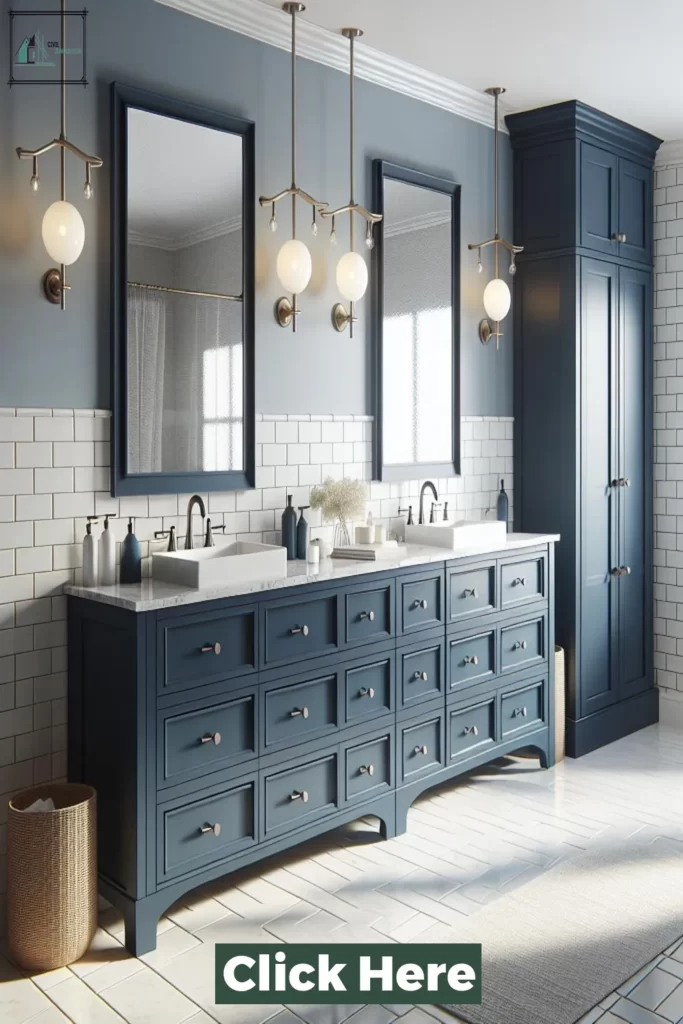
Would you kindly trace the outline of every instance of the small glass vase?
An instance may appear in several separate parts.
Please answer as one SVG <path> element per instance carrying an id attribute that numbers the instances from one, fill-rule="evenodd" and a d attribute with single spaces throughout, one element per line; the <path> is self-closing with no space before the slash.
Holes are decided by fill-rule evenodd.
<path id="1" fill-rule="evenodd" d="M 335 525 L 334 536 L 334 547 L 341 547 L 348 546 L 351 544 L 351 540 L 348 527 L 345 520 L 338 520 Z"/>

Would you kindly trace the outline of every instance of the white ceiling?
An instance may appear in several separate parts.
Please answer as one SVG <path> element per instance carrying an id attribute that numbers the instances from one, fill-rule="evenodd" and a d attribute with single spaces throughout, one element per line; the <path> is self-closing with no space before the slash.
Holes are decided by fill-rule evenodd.
<path id="1" fill-rule="evenodd" d="M 129 111 L 128 231 L 162 248 L 172 248 L 206 237 L 235 225 L 241 214 L 242 192 L 242 144 L 240 136 L 133 108 Z"/>
<path id="2" fill-rule="evenodd" d="M 479 91 L 491 85 L 505 85 L 507 109 L 520 110 L 569 99 L 581 100 L 667 140 L 683 138 L 683 79 L 680 50 L 683 37 L 683 4 L 678 0 L 478 0 L 309 0 L 302 18 L 335 32 L 346 24 L 364 29 L 363 44 Z M 277 0 L 253 0 L 277 8 Z"/>

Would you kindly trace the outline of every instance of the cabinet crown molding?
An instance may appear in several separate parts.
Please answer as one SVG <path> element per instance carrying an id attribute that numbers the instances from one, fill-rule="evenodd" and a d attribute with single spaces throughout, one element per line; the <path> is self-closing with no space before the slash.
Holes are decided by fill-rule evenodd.
<path id="1" fill-rule="evenodd" d="M 493 129 L 493 98 L 449 79 L 362 44 L 356 43 L 356 77 L 484 125 Z M 291 27 L 289 17 L 279 9 L 257 0 L 156 0 L 156 2 L 289 52 Z M 348 43 L 342 36 L 313 24 L 303 17 L 297 20 L 297 55 L 348 74 Z"/>
<path id="2" fill-rule="evenodd" d="M 546 143 L 580 139 L 615 150 L 619 150 L 628 157 L 651 164 L 661 143 L 659 138 L 577 100 L 573 100 L 507 115 L 505 119 L 514 149 Z"/>

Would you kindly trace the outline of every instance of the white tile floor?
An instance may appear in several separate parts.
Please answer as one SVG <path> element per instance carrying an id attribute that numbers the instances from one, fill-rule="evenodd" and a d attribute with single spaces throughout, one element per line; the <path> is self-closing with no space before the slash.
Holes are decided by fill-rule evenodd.
<path id="1" fill-rule="evenodd" d="M 383 844 L 364 824 L 332 833 L 267 865 L 197 890 L 174 906 L 160 922 L 157 950 L 138 960 L 130 957 L 124 947 L 121 916 L 112 908 L 102 912 L 98 934 L 85 958 L 67 969 L 26 977 L 0 955 L 0 1024 L 124 1024 L 314 1024 L 432 1024 L 455 1019 L 433 1007 L 389 1006 L 290 1006 L 218 1007 L 213 1004 L 213 944 L 218 941 L 401 941 L 442 939 L 446 927 L 580 851 L 636 834 L 647 844 L 662 836 L 683 843 L 682 784 L 683 734 L 657 725 L 577 761 L 566 760 L 550 772 L 539 771 L 537 762 L 507 759 L 426 794 L 410 812 L 408 834 Z M 660 955 L 582 1020 L 584 1024 L 683 1024 L 683 940 Z"/>

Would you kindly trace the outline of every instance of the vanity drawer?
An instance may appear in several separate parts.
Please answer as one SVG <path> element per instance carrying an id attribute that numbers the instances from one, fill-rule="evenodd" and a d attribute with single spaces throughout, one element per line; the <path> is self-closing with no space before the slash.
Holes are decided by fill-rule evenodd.
<path id="1" fill-rule="evenodd" d="M 493 695 L 488 698 L 468 707 L 450 710 L 448 714 L 448 734 L 449 758 L 451 762 L 461 760 L 495 744 L 496 740 L 496 697 Z"/>
<path id="2" fill-rule="evenodd" d="M 315 598 L 297 599 L 267 604 L 263 610 L 263 623 L 264 667 L 282 663 L 295 662 L 317 655 L 334 652 L 338 647 L 338 595 L 327 593 Z"/>
<path id="3" fill-rule="evenodd" d="M 407 577 L 399 581 L 398 594 L 399 631 L 404 634 L 443 624 L 444 619 L 443 604 L 444 583 L 443 578 L 443 571 L 440 569 L 429 574 Z"/>
<path id="4" fill-rule="evenodd" d="M 335 811 L 339 805 L 338 782 L 338 756 L 336 752 L 328 756 L 281 771 L 263 775 L 264 830 L 263 838 L 267 839 L 306 824 L 307 819 L 320 818 Z"/>
<path id="5" fill-rule="evenodd" d="M 375 795 L 380 791 L 390 789 L 393 784 L 393 750 L 393 733 L 387 732 L 380 737 L 347 747 L 344 752 L 345 760 L 345 800 L 351 801 L 360 799 L 370 794 Z"/>
<path id="6" fill-rule="evenodd" d="M 501 643 L 501 672 L 508 672 L 517 670 L 545 659 L 546 655 L 546 615 L 538 617 L 509 626 L 500 629 Z"/>
<path id="7" fill-rule="evenodd" d="M 174 806 L 170 804 L 158 809 L 158 880 L 162 881 L 204 867 L 242 851 L 257 842 L 256 776 L 215 795 Z"/>
<path id="8" fill-rule="evenodd" d="M 541 680 L 533 684 L 501 694 L 501 703 L 502 739 L 507 740 L 511 739 L 517 734 L 532 730 L 543 724 L 546 719 L 545 713 L 546 693 L 547 680 Z"/>
<path id="9" fill-rule="evenodd" d="M 496 630 L 492 629 L 476 635 L 457 639 L 449 639 L 449 691 L 454 692 L 493 677 L 496 673 Z"/>
<path id="10" fill-rule="evenodd" d="M 400 734 L 400 763 L 401 779 L 404 784 L 440 770 L 444 765 L 443 731 L 444 723 L 443 711 L 417 724 L 409 724 L 402 727 Z"/>
<path id="11" fill-rule="evenodd" d="M 393 620 L 394 590 L 392 581 L 374 586 L 367 585 L 345 593 L 345 641 L 349 644 L 390 638 L 394 633 Z"/>
<path id="12" fill-rule="evenodd" d="M 356 724 L 366 719 L 392 711 L 394 706 L 395 651 L 391 651 L 377 657 L 369 663 L 351 665 L 345 669 L 345 690 L 346 722 Z"/>
<path id="13" fill-rule="evenodd" d="M 339 724 L 338 674 L 336 670 L 312 679 L 282 685 L 272 684 L 262 688 L 263 753 L 281 746 L 292 747 L 295 753 L 297 744 L 336 730 Z"/>
<path id="14" fill-rule="evenodd" d="M 256 635 L 256 609 L 252 607 L 228 612 L 217 612 L 178 616 L 159 620 L 157 627 L 158 692 L 165 693 L 178 688 L 204 684 L 256 672 L 257 662 Z"/>
<path id="15" fill-rule="evenodd" d="M 437 640 L 428 646 L 421 644 L 419 648 L 399 649 L 400 665 L 400 702 L 404 709 L 427 699 L 440 696 L 444 691 L 444 646 L 442 640 Z"/>
<path id="16" fill-rule="evenodd" d="M 234 695 L 233 699 L 221 703 L 215 702 L 178 713 L 159 712 L 158 738 L 160 759 L 157 786 L 174 785 L 192 778 L 234 767 L 255 758 L 258 752 L 256 727 L 257 719 L 257 693 L 253 691 Z"/>
<path id="17" fill-rule="evenodd" d="M 542 600 L 547 598 L 546 571 L 547 560 L 544 554 L 533 558 L 503 563 L 501 567 L 501 607 L 506 609 L 534 601 Z"/>
<path id="18" fill-rule="evenodd" d="M 496 567 L 494 562 L 488 566 L 463 570 L 449 570 L 447 576 L 448 600 L 448 621 L 452 623 L 465 620 L 475 615 L 491 611 L 496 608 Z"/>

